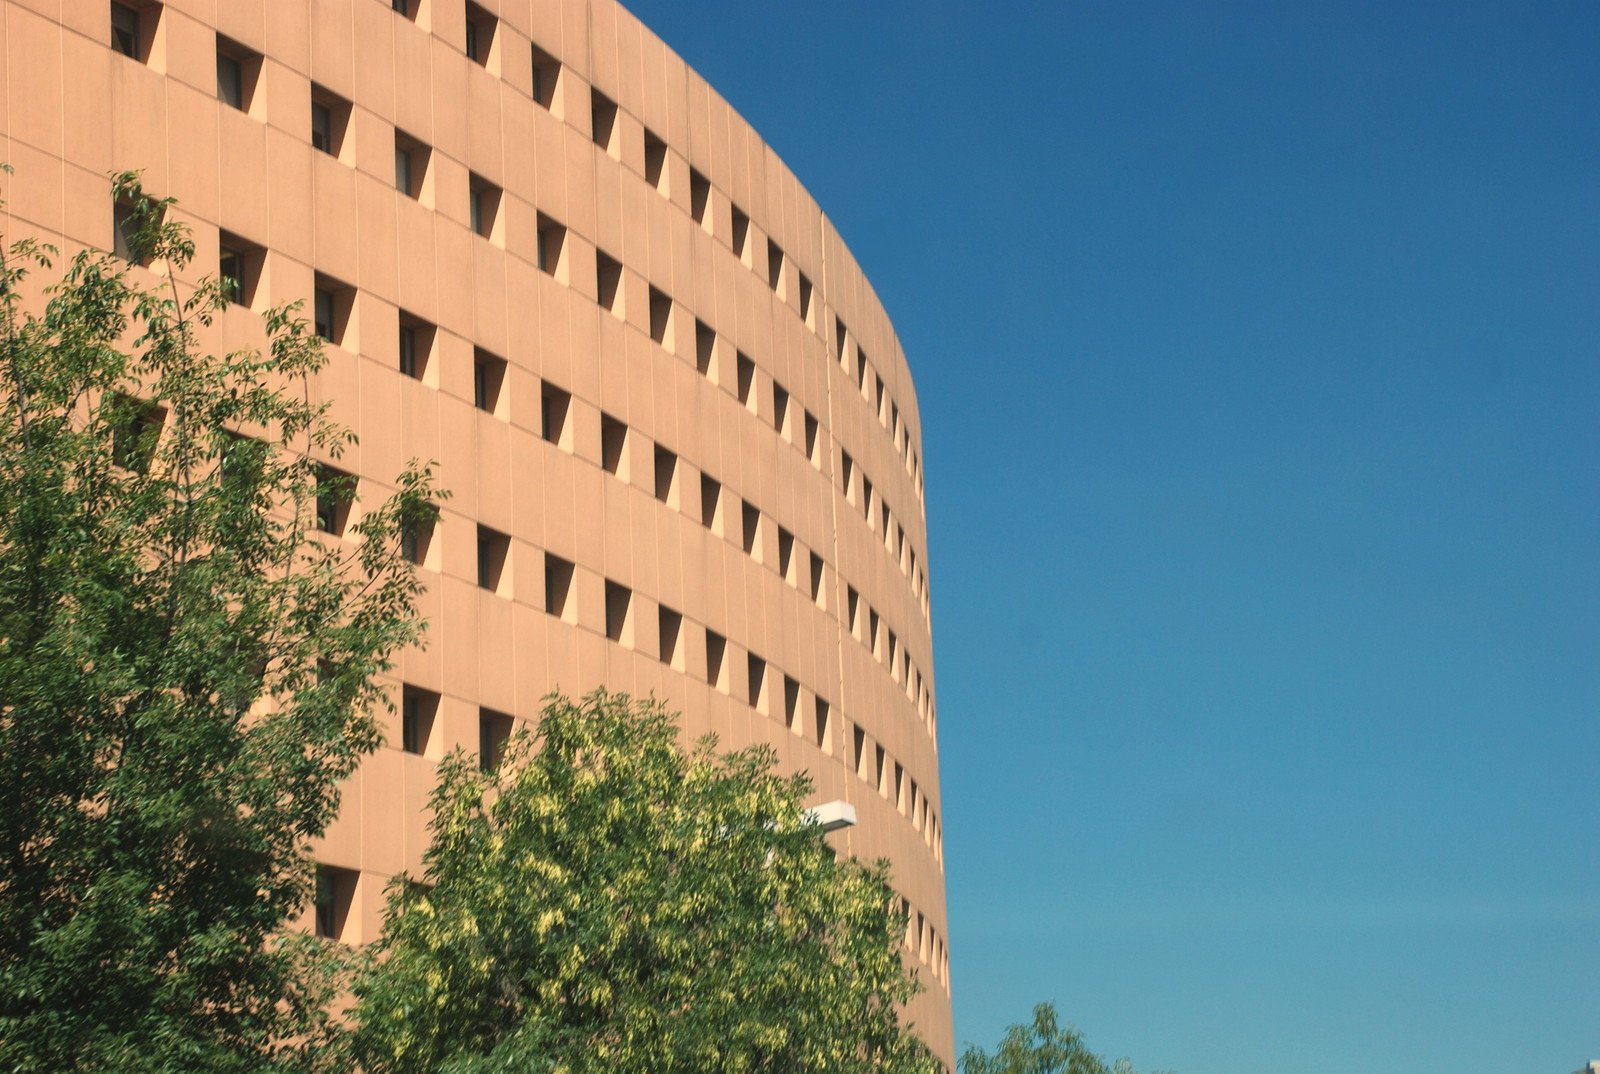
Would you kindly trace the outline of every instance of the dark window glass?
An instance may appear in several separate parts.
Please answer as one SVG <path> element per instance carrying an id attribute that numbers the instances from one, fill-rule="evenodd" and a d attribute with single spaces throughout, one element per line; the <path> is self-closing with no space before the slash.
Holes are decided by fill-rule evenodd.
<path id="1" fill-rule="evenodd" d="M 316 913 L 316 933 L 320 938 L 335 938 L 335 889 L 332 877 L 326 870 L 319 868 L 316 875 L 315 909 Z"/>
<path id="2" fill-rule="evenodd" d="M 243 95 L 243 70 L 239 60 L 231 56 L 219 52 L 217 60 L 218 99 L 235 108 L 240 109 L 244 108 Z"/>
<path id="3" fill-rule="evenodd" d="M 114 50 L 130 58 L 138 59 L 140 50 L 140 37 L 139 14 L 136 10 L 119 3 L 112 3 L 110 7 L 111 23 L 111 44 Z"/>
<path id="4" fill-rule="evenodd" d="M 143 474 L 147 469 L 155 449 L 155 439 L 158 434 L 161 418 L 159 411 L 148 407 L 131 415 L 113 431 L 112 447 L 113 461 L 117 466 Z"/>
<path id="5" fill-rule="evenodd" d="M 413 173 L 411 153 L 407 148 L 397 146 L 395 153 L 395 185 L 398 190 L 409 196 L 415 196 L 413 184 Z"/>
<path id="6" fill-rule="evenodd" d="M 416 346 L 416 331 L 414 327 L 402 324 L 399 328 L 399 369 L 405 375 L 411 377 L 417 377 Z"/>
<path id="7" fill-rule="evenodd" d="M 334 297 L 331 291 L 319 287 L 314 293 L 314 328 L 317 335 L 323 339 L 332 342 L 334 338 Z"/>
<path id="8" fill-rule="evenodd" d="M 332 114 L 328 106 L 314 101 L 311 107 L 311 140 L 314 148 L 325 153 L 332 153 Z"/>
<path id="9" fill-rule="evenodd" d="M 221 280 L 223 292 L 228 301 L 238 303 L 243 301 L 245 280 L 243 256 L 237 251 L 224 246 L 220 252 L 219 265 L 219 276 Z"/>

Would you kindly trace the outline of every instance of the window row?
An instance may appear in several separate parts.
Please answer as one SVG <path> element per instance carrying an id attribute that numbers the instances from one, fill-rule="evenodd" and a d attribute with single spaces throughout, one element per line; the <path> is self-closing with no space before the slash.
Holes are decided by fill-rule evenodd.
<path id="1" fill-rule="evenodd" d="M 318 937 L 355 945 L 374 938 L 360 919 L 358 896 L 368 876 L 360 870 L 318 863 L 315 867 L 311 921 L 313 933 Z M 905 921 L 903 944 L 906 950 L 929 968 L 936 981 L 948 992 L 949 987 L 948 950 L 944 940 L 926 916 L 902 896 L 896 896 L 895 908 Z M 503 729 L 496 724 L 489 733 L 501 735 L 500 744 L 510 732 L 509 717 L 500 717 L 506 722 Z"/>
<path id="2" fill-rule="evenodd" d="M 902 646 L 899 637 L 877 610 L 864 600 L 853 586 L 846 586 L 845 624 L 850 635 L 867 648 L 876 661 L 886 666 L 893 680 L 902 686 L 908 699 L 913 702 L 921 718 L 926 722 L 930 720 L 932 697 L 925 677 L 912 659 L 908 648 Z"/>
<path id="3" fill-rule="evenodd" d="M 948 950 L 943 939 L 933 927 L 931 921 L 902 897 L 898 897 L 897 910 L 905 920 L 905 932 L 902 945 L 923 964 L 928 966 L 934 977 L 948 994 L 949 988 L 948 963 Z"/>
<path id="4" fill-rule="evenodd" d="M 834 317 L 835 333 L 835 352 L 841 366 L 856 384 L 869 406 L 875 405 L 880 424 L 891 434 L 896 451 L 900 455 L 920 499 L 924 494 L 921 460 L 898 406 L 887 389 L 881 375 L 874 372 L 865 351 L 854 338 L 841 318 Z"/>
<path id="5" fill-rule="evenodd" d="M 887 500 L 875 486 L 863 468 L 858 467 L 852 455 L 841 446 L 838 471 L 841 491 L 846 501 L 860 511 L 869 530 L 881 533 L 885 549 L 909 581 L 914 596 L 918 598 L 925 617 L 929 614 L 925 574 L 919 563 L 915 547 L 908 541 L 906 533 Z M 861 479 L 858 485 L 855 474 L 861 468 Z"/>
<path id="6" fill-rule="evenodd" d="M 842 754 L 834 744 L 839 734 L 834 711 L 826 699 L 802 686 L 795 678 L 770 665 L 758 654 L 746 651 L 740 693 L 744 702 L 761 714 L 780 720 L 792 734 L 806 740 L 830 757 Z M 438 731 L 441 699 L 439 693 L 406 683 L 401 692 L 399 746 L 403 752 L 437 760 L 445 753 L 445 735 Z M 499 762 L 515 722 L 510 715 L 480 706 L 478 710 L 478 754 L 480 767 L 491 771 Z M 683 615 L 664 605 L 657 605 L 659 661 L 679 671 L 685 671 L 686 626 Z M 734 660 L 728 640 L 718 632 L 704 629 L 706 681 L 721 692 L 731 695 Z M 622 644 L 631 644 L 633 595 L 627 588 L 609 580 L 605 584 L 607 635 Z M 932 816 L 920 795 L 916 811 L 899 810 L 922 830 Z M 567 587 L 571 582 L 571 563 L 565 565 Z"/>
<path id="7" fill-rule="evenodd" d="M 937 812 L 902 764 L 891 755 L 860 725 L 853 725 L 849 728 L 848 751 L 843 760 L 859 778 L 875 789 L 881 798 L 892 803 L 898 812 L 912 823 L 914 829 L 920 833 L 926 846 L 933 852 L 936 863 L 942 868 L 942 829 Z"/>
<path id="8" fill-rule="evenodd" d="M 831 757 L 835 755 L 911 823 L 942 868 L 942 830 L 937 812 L 912 775 L 860 726 L 845 718 L 839 728 L 829 702 L 752 651 L 745 651 L 742 699 L 758 713 L 781 721 L 785 728 Z M 401 689 L 399 746 L 406 753 L 437 760 L 445 753 L 443 734 L 437 732 L 441 699 L 439 693 L 405 683 Z M 479 765 L 488 772 L 497 766 L 515 723 L 511 715 L 480 706 L 477 712 Z M 680 671 L 685 671 L 682 641 L 686 631 L 683 615 L 663 605 L 657 605 L 660 662 Z M 632 592 L 609 579 L 605 584 L 606 634 L 621 644 L 631 644 Z M 704 629 L 706 682 L 723 693 L 729 693 L 733 658 L 727 638 L 713 631 Z M 572 564 L 564 564 L 565 578 L 561 584 L 570 588 Z M 848 747 L 836 750 L 836 738 Z"/>

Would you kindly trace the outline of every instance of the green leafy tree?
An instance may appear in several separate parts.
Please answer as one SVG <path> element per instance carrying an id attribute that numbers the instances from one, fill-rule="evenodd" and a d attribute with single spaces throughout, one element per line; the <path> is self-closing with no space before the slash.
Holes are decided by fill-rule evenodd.
<path id="1" fill-rule="evenodd" d="M 399 879 L 390 890 L 388 920 L 370 973 L 356 988 L 357 1060 L 367 1073 L 558 1071 L 580 1074 L 800 1071 L 925 1074 L 939 1067 L 899 1017 L 917 985 L 900 956 L 903 921 L 892 908 L 885 868 L 837 860 L 818 827 L 804 820 L 805 777 L 775 775 L 771 750 L 754 748 L 719 756 L 708 739 L 688 753 L 679 745 L 677 720 L 659 705 L 600 692 L 579 702 L 550 698 L 534 735 L 518 731 L 493 772 L 458 752 L 442 763 L 433 802 L 433 841 L 422 880 Z"/>
<path id="2" fill-rule="evenodd" d="M 0 772 L 0 1069 L 11 1071 L 250 1071 L 315 1069 L 326 1052 L 333 981 L 316 940 L 285 934 L 311 895 L 307 845 L 336 815 L 339 783 L 378 742 L 376 677 L 421 630 L 412 610 L 418 584 L 401 551 L 401 534 L 431 518 L 429 478 L 415 467 L 398 477 L 398 494 L 367 512 L 342 542 L 316 533 L 316 497 L 347 497 L 309 457 L 338 454 L 351 440 L 303 390 L 324 362 L 322 346 L 288 306 L 265 315 L 264 349 L 208 355 L 198 341 L 227 301 L 232 282 L 209 277 L 189 291 L 176 282 L 195 251 L 184 229 L 128 175 L 113 183 L 130 254 L 155 274 L 93 250 L 71 258 L 58 282 L 39 290 L 29 276 L 51 267 L 54 250 L 26 239 L 10 245 L 0 266 Z"/>
<path id="3" fill-rule="evenodd" d="M 959 1059 L 960 1074 L 1134 1074 L 1134 1069 L 1126 1058 L 1109 1063 L 1089 1050 L 1078 1030 L 1060 1022 L 1053 1003 L 1041 1003 L 1035 1007 L 1031 1025 L 1010 1025 L 993 1055 L 970 1044 Z"/>

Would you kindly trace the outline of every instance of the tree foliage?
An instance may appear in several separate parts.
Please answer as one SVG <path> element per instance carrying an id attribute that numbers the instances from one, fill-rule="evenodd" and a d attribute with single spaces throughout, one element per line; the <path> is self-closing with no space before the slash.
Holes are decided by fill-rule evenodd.
<path id="1" fill-rule="evenodd" d="M 402 877 L 391 888 L 386 926 L 371 971 L 357 988 L 357 1059 L 368 1073 L 437 1071 L 694 1072 L 826 1071 L 895 1074 L 938 1070 L 929 1053 L 900 1021 L 900 1009 L 917 987 L 900 954 L 903 921 L 892 908 L 885 868 L 838 860 L 804 815 L 805 777 L 775 775 L 771 750 L 750 749 L 719 756 L 709 739 L 687 753 L 679 746 L 676 718 L 657 704 L 599 692 L 578 703 L 550 698 L 534 735 L 518 731 L 492 773 L 458 752 L 443 762 L 433 803 L 433 841 L 420 882 Z"/>
<path id="2" fill-rule="evenodd" d="M 958 1063 L 961 1074 L 1136 1074 L 1128 1060 L 1120 1059 L 1110 1064 L 1089 1050 L 1078 1030 L 1060 1022 L 1053 1003 L 1041 1003 L 1034 1008 L 1031 1025 L 1010 1025 L 993 1055 L 971 1044 L 962 1054 Z"/>
<path id="3" fill-rule="evenodd" d="M 93 250 L 70 258 L 58 283 L 34 290 L 30 274 L 51 268 L 54 250 L 26 239 L 9 246 L 0 269 L 0 667 L 0 1068 L 15 1071 L 312 1070 L 325 1052 L 329 983 L 312 940 L 283 935 L 308 902 L 312 874 L 304 851 L 336 814 L 339 783 L 378 742 L 376 677 L 421 630 L 411 611 L 417 585 L 399 536 L 430 516 L 428 476 L 414 467 L 398 477 L 398 494 L 367 511 L 343 542 L 315 533 L 316 454 L 335 457 L 352 441 L 304 391 L 324 361 L 322 345 L 288 306 L 265 315 L 265 349 L 208 355 L 198 342 L 226 304 L 231 283 L 210 277 L 186 293 L 177 281 L 195 251 L 185 230 L 127 174 L 114 182 L 138 268 Z"/>

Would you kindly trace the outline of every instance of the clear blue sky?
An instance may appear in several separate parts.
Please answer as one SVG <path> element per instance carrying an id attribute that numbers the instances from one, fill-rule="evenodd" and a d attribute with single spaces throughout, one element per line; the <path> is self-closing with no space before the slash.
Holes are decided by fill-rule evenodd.
<path id="1" fill-rule="evenodd" d="M 1050 998 L 1100 1050 L 1185 1074 L 1566 1074 L 1600 1052 L 1600 4 L 1020 3 L 938 0 L 637 0 L 630 6 L 758 128 L 833 217 L 884 300 L 913 364 L 924 425 L 956 1038 L 986 1044 Z"/>

